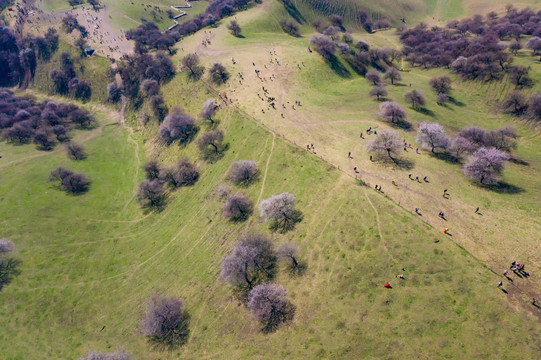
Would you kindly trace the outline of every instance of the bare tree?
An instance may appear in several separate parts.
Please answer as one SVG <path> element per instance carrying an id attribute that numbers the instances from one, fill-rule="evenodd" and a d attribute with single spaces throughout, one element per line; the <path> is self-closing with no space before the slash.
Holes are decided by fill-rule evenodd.
<path id="1" fill-rule="evenodd" d="M 291 309 L 288 309 L 287 291 L 282 286 L 275 284 L 260 284 L 250 291 L 248 298 L 248 307 L 250 310 L 252 316 L 264 324 L 263 332 L 268 333 L 276 330 L 280 324 L 290 319 L 293 315 Z"/>
<path id="2" fill-rule="evenodd" d="M 233 20 L 227 27 L 230 31 L 235 37 L 239 37 L 241 35 L 241 31 L 242 31 L 240 26 L 236 20 Z"/>
<path id="3" fill-rule="evenodd" d="M 529 116 L 536 120 L 541 120 L 541 93 L 537 93 L 537 94 L 531 96 L 529 100 L 528 113 Z"/>
<path id="4" fill-rule="evenodd" d="M 324 58 L 328 60 L 333 59 L 335 55 L 336 49 L 335 43 L 328 37 L 324 35 L 314 35 L 310 40 L 310 44 L 315 47 L 315 50 Z"/>
<path id="5" fill-rule="evenodd" d="M 338 45 L 338 49 L 340 53 L 340 54 L 345 55 L 350 54 L 351 52 L 350 46 L 348 44 L 344 43 L 339 43 Z"/>
<path id="6" fill-rule="evenodd" d="M 442 76 L 440 77 L 434 77 L 430 79 L 429 83 L 433 90 L 436 94 L 441 94 L 439 93 L 448 94 L 451 90 L 451 81 L 450 77 L 446 76 Z"/>
<path id="7" fill-rule="evenodd" d="M 194 54 L 189 54 L 184 57 L 181 62 L 183 67 L 189 70 L 190 70 L 192 76 L 199 78 L 203 73 L 204 69 L 200 64 L 199 56 L 197 54 L 193 53 Z"/>
<path id="8" fill-rule="evenodd" d="M 448 148 L 450 142 L 449 138 L 445 135 L 443 127 L 437 123 L 424 122 L 420 124 L 416 141 L 421 144 L 423 148 L 428 148 L 434 153 L 436 149 L 440 148 L 444 150 Z"/>
<path id="9" fill-rule="evenodd" d="M 366 52 L 370 50 L 370 43 L 364 40 L 358 40 L 355 46 L 359 51 Z"/>
<path id="10" fill-rule="evenodd" d="M 163 187 L 162 183 L 158 180 L 153 180 L 151 181 L 143 181 L 139 186 L 137 195 L 137 199 L 143 208 L 153 208 L 160 209 L 164 206 L 166 197 Z"/>
<path id="11" fill-rule="evenodd" d="M 265 221 L 271 221 L 271 228 L 275 229 L 279 229 L 283 232 L 293 229 L 296 223 L 301 220 L 301 213 L 295 207 L 296 200 L 294 195 L 286 192 L 279 195 L 275 195 L 268 199 L 262 201 L 259 206 L 260 216 L 264 218 Z"/>
<path id="12" fill-rule="evenodd" d="M 0 239 L 0 257 L 4 256 L 9 253 L 13 252 L 15 250 L 15 246 L 13 242 L 11 240 L 5 239 Z"/>
<path id="13" fill-rule="evenodd" d="M 167 113 L 167 106 L 165 103 L 165 101 L 162 96 L 158 95 L 154 95 L 150 97 L 149 104 L 154 114 L 158 121 L 162 121 L 165 116 Z"/>
<path id="14" fill-rule="evenodd" d="M 515 66 L 510 69 L 509 74 L 509 80 L 517 87 L 527 87 L 531 85 L 533 81 L 529 75 L 529 68 L 528 68 L 524 66 Z"/>
<path id="15" fill-rule="evenodd" d="M 200 117 L 211 122 L 211 125 L 215 124 L 214 123 L 213 116 L 215 115 L 217 107 L 216 106 L 216 100 L 212 98 L 213 99 L 208 99 L 203 105 Z"/>
<path id="16" fill-rule="evenodd" d="M 51 171 L 49 179 L 52 180 L 58 180 L 60 183 L 60 188 L 65 191 L 73 194 L 82 193 L 88 191 L 89 187 L 91 183 L 90 179 L 84 174 L 80 173 L 75 173 L 70 170 L 66 169 L 62 167 L 58 167 L 56 170 Z"/>
<path id="17" fill-rule="evenodd" d="M 159 179 L 160 172 L 160 168 L 159 164 L 157 160 L 149 160 L 144 166 L 144 170 L 146 177 L 146 179 L 151 181 Z"/>
<path id="18" fill-rule="evenodd" d="M 291 243 L 285 243 L 281 245 L 280 245 L 277 250 L 277 255 L 279 259 L 284 259 L 290 261 L 291 267 L 294 270 L 298 268 L 299 266 L 298 258 L 299 252 L 298 248 L 295 244 Z"/>
<path id="19" fill-rule="evenodd" d="M 381 83 L 381 74 L 379 71 L 375 70 L 371 70 L 367 72 L 365 77 L 368 82 L 375 86 Z"/>
<path id="20" fill-rule="evenodd" d="M 87 110 L 81 108 L 77 108 L 69 113 L 69 118 L 71 122 L 78 125 L 82 128 L 88 128 L 93 126 L 96 122 L 96 120 L 94 116 L 90 114 Z"/>
<path id="21" fill-rule="evenodd" d="M 257 179 L 259 175 L 259 171 L 257 168 L 257 164 L 255 161 L 245 160 L 241 160 L 232 163 L 229 170 L 228 175 L 229 180 L 233 182 L 238 185 L 246 186 L 252 183 Z"/>
<path id="22" fill-rule="evenodd" d="M 405 100 L 410 103 L 411 103 L 413 109 L 416 109 L 425 105 L 426 103 L 426 99 L 424 95 L 420 90 L 415 89 L 409 92 L 407 92 L 404 96 Z"/>
<path id="23" fill-rule="evenodd" d="M 213 82 L 218 85 L 226 83 L 229 78 L 229 74 L 226 69 L 222 64 L 218 63 L 214 63 L 209 72 L 210 72 L 210 76 Z"/>
<path id="24" fill-rule="evenodd" d="M 43 150 L 51 150 L 54 145 L 54 141 L 47 130 L 48 129 L 43 129 L 39 130 L 34 133 L 33 142 L 39 146 L 37 147 Z"/>
<path id="25" fill-rule="evenodd" d="M 0 239 L 0 292 L 3 287 L 7 285 L 12 281 L 13 277 L 19 274 L 18 266 L 20 265 L 20 261 L 8 256 L 14 251 L 15 251 L 15 247 L 12 241 L 7 239 Z"/>
<path id="26" fill-rule="evenodd" d="M 451 154 L 457 159 L 459 159 L 463 158 L 466 153 L 471 153 L 475 151 L 477 147 L 473 144 L 467 139 L 461 136 L 457 136 L 456 138 L 452 140 L 451 144 L 449 149 Z"/>
<path id="27" fill-rule="evenodd" d="M 250 290 L 259 283 L 273 278 L 276 270 L 276 256 L 271 241 L 263 235 L 255 235 L 251 234 L 242 236 L 237 244 L 229 256 L 223 259 L 221 266 L 221 270 L 220 277 L 229 284 L 235 286 L 246 287 Z"/>
<path id="28" fill-rule="evenodd" d="M 369 95 L 376 98 L 377 101 L 379 101 L 383 100 L 384 97 L 388 95 L 388 92 L 385 86 L 381 84 L 374 87 L 370 90 Z"/>
<path id="29" fill-rule="evenodd" d="M 516 138 L 517 138 L 516 129 L 512 126 L 507 126 L 500 129 L 487 132 L 485 139 L 485 146 L 489 147 L 493 147 L 499 150 L 509 152 L 513 149 L 517 147 L 517 143 Z"/>
<path id="30" fill-rule="evenodd" d="M 155 342 L 170 346 L 181 345 L 185 343 L 189 335 L 189 330 L 188 325 L 189 321 L 189 317 L 185 310 L 183 301 L 179 298 L 169 298 L 157 295 L 153 295 L 147 303 L 144 317 L 141 324 L 141 328 L 143 335 Z"/>
<path id="31" fill-rule="evenodd" d="M 513 42 L 509 44 L 509 49 L 516 57 L 518 53 L 518 51 L 522 49 L 522 46 L 520 42 L 518 41 L 513 41 Z"/>
<path id="32" fill-rule="evenodd" d="M 114 82 L 109 83 L 107 87 L 108 101 L 112 103 L 117 103 L 121 100 L 122 91 L 118 86 L 115 80 Z"/>
<path id="33" fill-rule="evenodd" d="M 399 154 L 402 144 L 397 135 L 394 131 L 388 130 L 381 130 L 376 138 L 369 143 L 366 148 L 368 152 L 373 152 L 386 154 L 393 162 L 396 162 L 396 158 Z"/>
<path id="34" fill-rule="evenodd" d="M 439 93 L 441 94 L 437 94 L 437 104 L 440 105 L 444 105 L 450 101 L 449 96 L 447 94 Z"/>
<path id="35" fill-rule="evenodd" d="M 142 84 L 143 89 L 147 96 L 151 96 L 158 95 L 160 90 L 160 87 L 159 82 L 153 79 L 145 79 Z"/>
<path id="36" fill-rule="evenodd" d="M 532 50 L 532 54 L 533 56 L 538 55 L 541 51 L 541 38 L 537 37 L 538 36 L 534 36 L 530 38 L 526 44 L 526 47 L 531 50 Z"/>
<path id="37" fill-rule="evenodd" d="M 471 179 L 480 183 L 489 185 L 498 183 L 498 179 L 497 175 L 501 173 L 505 167 L 509 157 L 505 152 L 492 148 L 480 147 L 470 158 L 468 162 L 464 167 L 464 174 Z"/>
<path id="38" fill-rule="evenodd" d="M 197 127 L 194 119 L 185 113 L 179 108 L 174 107 L 170 111 L 168 115 L 160 126 L 158 133 L 161 139 L 169 144 L 177 139 L 182 143 L 189 141 L 197 131 Z"/>
<path id="39" fill-rule="evenodd" d="M 518 114 L 522 113 L 526 109 L 528 105 L 527 100 L 524 94 L 520 91 L 514 90 L 509 93 L 507 97 L 503 103 L 503 107 L 504 111 L 513 113 Z"/>
<path id="40" fill-rule="evenodd" d="M 172 187 L 190 186 L 194 185 L 198 181 L 199 177 L 199 173 L 196 167 L 190 162 L 188 158 L 181 158 L 178 163 L 176 167 L 169 168 L 165 168 L 160 171 L 160 178 L 161 180 L 169 183 Z"/>
<path id="41" fill-rule="evenodd" d="M 226 147 L 223 145 L 224 135 L 222 131 L 218 129 L 204 133 L 197 141 L 198 145 L 203 157 L 208 160 L 215 160 L 221 156 Z"/>
<path id="42" fill-rule="evenodd" d="M 280 26 L 282 27 L 283 31 L 292 36 L 296 37 L 300 37 L 300 32 L 298 24 L 293 20 L 289 19 L 285 19 L 280 21 Z"/>
<path id="43" fill-rule="evenodd" d="M 86 158 L 86 154 L 82 146 L 71 142 L 67 144 L 66 143 L 65 148 L 67 153 L 70 158 L 74 160 L 82 160 Z"/>
<path id="44" fill-rule="evenodd" d="M 333 26 L 341 28 L 343 27 L 343 20 L 342 16 L 335 14 L 334 14 L 329 17 L 329 19 L 330 21 Z"/>
<path id="45" fill-rule="evenodd" d="M 86 356 L 79 358 L 79 360 L 130 360 L 134 359 L 125 352 L 121 350 L 120 350 L 113 353 L 104 353 L 93 351 L 86 355 Z"/>
<path id="46" fill-rule="evenodd" d="M 243 221 L 247 219 L 252 214 L 253 210 L 253 204 L 251 200 L 245 195 L 241 194 L 230 194 L 227 198 L 222 210 L 223 217 L 229 220 L 236 221 Z"/>
<path id="47" fill-rule="evenodd" d="M 395 81 L 399 81 L 402 79 L 401 76 L 400 72 L 394 67 L 390 67 L 386 72 L 384 76 L 385 78 L 390 80 L 393 85 Z"/>
<path id="48" fill-rule="evenodd" d="M 459 136 L 460 136 L 470 141 L 476 149 L 485 146 L 485 140 L 487 135 L 487 131 L 483 128 L 478 126 L 472 126 L 467 128 L 460 131 Z"/>
<path id="49" fill-rule="evenodd" d="M 407 113 L 398 103 L 394 102 L 384 102 L 380 104 L 379 109 L 380 110 L 379 115 L 382 120 L 396 124 L 405 121 L 407 118 Z"/>

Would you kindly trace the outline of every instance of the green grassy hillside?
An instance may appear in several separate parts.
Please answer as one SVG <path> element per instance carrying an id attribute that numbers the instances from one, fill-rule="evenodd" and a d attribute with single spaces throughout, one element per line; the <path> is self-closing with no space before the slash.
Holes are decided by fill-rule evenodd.
<path id="1" fill-rule="evenodd" d="M 93 350 L 109 352 L 124 348 L 137 359 L 483 359 L 537 358 L 541 351 L 541 325 L 538 312 L 530 302 L 541 290 L 539 249 L 541 173 L 539 130 L 527 122 L 498 113 L 497 104 L 511 88 L 506 79 L 490 83 L 464 82 L 453 76 L 453 105 L 438 107 L 428 85 L 428 78 L 448 72 L 407 67 L 399 86 L 388 85 L 389 98 L 403 104 L 414 128 L 422 121 L 438 121 L 451 136 L 467 125 L 480 125 L 492 129 L 513 123 L 519 131 L 519 147 L 512 155 L 522 162 L 510 163 L 503 177 L 504 188 L 490 190 L 479 188 L 463 177 L 460 165 L 448 163 L 423 151 L 418 156 L 411 150 L 402 156 L 413 163 L 411 170 L 370 162 L 358 134 L 370 126 L 378 130 L 389 127 L 377 119 L 378 103 L 368 98 L 369 85 L 342 61 L 347 74 L 334 71 L 315 53 L 305 52 L 312 30 L 305 25 L 302 38 L 290 38 L 280 30 L 279 21 L 288 15 L 279 2 L 269 0 L 237 15 L 244 37 L 235 39 L 226 28 L 229 18 L 207 33 L 200 32 L 180 42 L 175 64 L 188 52 L 197 52 L 207 69 L 216 61 L 225 65 L 232 76 L 225 86 L 208 85 L 208 73 L 198 82 L 181 72 L 160 90 L 169 106 L 179 106 L 195 118 L 206 100 L 225 92 L 234 103 L 220 110 L 216 117 L 230 147 L 221 160 L 211 163 L 201 160 L 196 144 L 166 146 L 157 139 L 158 123 L 139 124 L 139 113 L 128 108 L 126 126 L 119 125 L 117 110 L 97 104 L 100 94 L 86 105 L 101 121 L 95 130 L 76 132 L 74 141 L 83 144 L 89 157 L 81 162 L 70 161 L 60 146 L 49 152 L 39 152 L 32 144 L 17 146 L 0 141 L 0 238 L 11 238 L 18 248 L 15 257 L 21 261 L 20 274 L 0 292 L 0 359 L 75 359 Z M 293 322 L 266 336 L 230 287 L 218 278 L 220 264 L 242 234 L 249 231 L 266 233 L 275 244 L 297 241 L 306 270 L 303 276 L 291 276 L 282 264 L 275 282 L 284 286 L 297 310 Z M 223 184 L 248 195 L 257 207 L 261 200 L 286 191 L 295 195 L 304 220 L 286 234 L 272 233 L 256 212 L 246 223 L 231 223 L 223 220 L 216 188 Z M 195 186 L 174 191 L 162 212 L 142 211 L 135 198 L 137 185 L 143 178 L 142 165 L 153 157 L 170 166 L 184 155 L 196 163 L 202 176 Z M 154 293 L 181 297 L 191 318 L 188 343 L 171 351 L 158 348 L 141 336 L 140 325 L 147 299 Z M 88 194 L 69 196 L 46 180 L 50 171 L 60 165 L 88 175 L 92 181 Z M 246 189 L 228 184 L 225 175 L 233 160 L 257 160 L 261 179 Z M 503 271 L 513 259 L 526 263 L 532 277 L 503 283 L 507 294 L 496 287 Z M 427 112 L 417 112 L 406 106 L 403 97 L 410 85 L 428 95 Z M 107 61 L 92 57 L 84 72 L 93 82 L 106 84 Z M 355 39 L 367 39 L 374 46 L 398 46 L 397 37 L 388 31 L 370 35 L 355 33 Z M 527 93 L 539 92 L 541 64 L 522 52 L 515 63 L 528 64 L 537 82 Z M 278 104 L 287 104 L 287 110 L 269 111 L 257 96 L 263 85 Z M 34 83 L 34 91 L 48 92 L 46 75 L 54 63 L 43 65 Z M 422 184 L 408 180 L 408 173 L 429 177 L 430 183 Z M 414 146 L 415 132 L 396 130 Z M 280 65 L 269 63 L 269 51 L 275 49 Z M 317 155 L 303 150 L 308 142 L 315 144 Z M 255 77 L 253 62 L 266 79 L 262 82 Z M 448 201 L 440 196 L 444 187 L 452 194 Z M 297 2 L 306 20 L 313 16 Z M 213 43 L 206 48 L 200 45 L 207 36 Z M 436 217 L 443 208 L 449 222 Z M 246 80 L 240 85 L 236 73 L 242 72 Z M 303 105 L 294 109 L 290 106 L 298 99 Z M 373 190 L 375 184 L 382 185 L 383 193 Z M 415 215 L 413 208 L 419 207 L 423 216 Z M 448 226 L 453 237 L 441 233 Z M 207 128 L 201 121 L 199 137 Z M 483 216 L 473 214 L 480 205 Z M 389 280 L 393 289 L 382 287 Z"/>
<path id="2" fill-rule="evenodd" d="M 115 124 L 96 129 L 96 137 L 85 142 L 89 159 L 74 164 L 61 152 L 45 153 L 36 159 L 34 146 L 15 147 L 2 143 L 1 219 L 2 235 L 11 239 L 18 245 L 17 257 L 22 261 L 21 274 L 1 292 L 0 319 L 0 351 L 7 359 L 28 358 L 73 358 L 95 349 L 105 351 L 123 347 L 140 359 L 263 358 L 376 358 L 485 357 L 502 342 L 508 344 L 498 349 L 502 359 L 519 352 L 532 358 L 539 350 L 539 323 L 509 309 L 502 293 L 494 289 L 498 277 L 446 237 L 437 232 L 381 194 L 355 183 L 348 175 L 266 131 L 232 109 L 225 109 L 217 116 L 231 146 L 225 157 L 213 165 L 199 161 L 201 180 L 192 188 L 185 188 L 173 193 L 164 212 L 144 214 L 133 199 L 146 153 L 159 155 L 163 163 L 171 163 L 184 154 L 196 160 L 194 145 L 164 149 L 150 141 L 152 135 L 137 131 L 133 137 Z M 240 159 L 256 159 L 262 172 L 262 179 L 245 192 L 255 201 L 286 191 L 295 194 L 305 219 L 288 235 L 269 234 L 277 244 L 291 239 L 299 242 L 307 270 L 303 277 L 292 277 L 282 270 L 276 281 L 285 286 L 298 310 L 293 323 L 268 336 L 259 333 L 259 326 L 234 296 L 231 288 L 217 278 L 219 263 L 241 233 L 248 229 L 269 233 L 256 214 L 247 224 L 230 224 L 220 217 L 221 204 L 214 194 L 231 162 Z M 192 317 L 188 344 L 174 351 L 160 351 L 144 340 L 138 328 L 146 299 L 154 292 L 182 297 Z M 89 175 L 93 182 L 89 193 L 75 197 L 64 194 L 46 181 L 49 171 L 60 164 Z M 207 88 L 188 82 L 182 74 L 167 86 L 191 93 L 170 101 L 192 111 L 191 103 L 200 103 L 209 96 Z M 404 266 L 405 280 L 396 279 Z M 389 280 L 393 290 L 382 287 Z M 102 125 L 107 116 L 101 112 Z"/>

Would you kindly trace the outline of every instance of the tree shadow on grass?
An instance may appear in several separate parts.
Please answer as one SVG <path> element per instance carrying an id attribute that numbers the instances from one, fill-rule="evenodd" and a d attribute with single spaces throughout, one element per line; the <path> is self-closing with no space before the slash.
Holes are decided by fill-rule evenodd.
<path id="1" fill-rule="evenodd" d="M 449 102 L 453 104 L 461 107 L 462 107 L 466 105 L 462 102 L 451 96 L 449 96 Z"/>
<path id="2" fill-rule="evenodd" d="M 336 73 L 339 76 L 343 78 L 351 78 L 351 74 L 347 68 L 340 62 L 336 56 L 332 56 L 331 58 L 326 60 L 332 71 Z"/>
<path id="3" fill-rule="evenodd" d="M 403 121 L 393 122 L 392 125 L 403 130 L 407 131 L 411 131 L 412 129 L 412 125 L 408 121 L 402 120 Z"/>
<path id="4" fill-rule="evenodd" d="M 288 1 L 282 1 L 283 4 L 285 8 L 289 15 L 295 19 L 298 23 L 302 24 L 306 22 L 306 20 L 297 8 L 292 2 Z"/>
<path id="5" fill-rule="evenodd" d="M 288 266 L 287 270 L 290 275 L 295 277 L 299 277 L 304 275 L 308 267 L 306 263 L 304 262 L 298 261 L 298 263 L 296 266 L 290 265 Z"/>
<path id="6" fill-rule="evenodd" d="M 277 232 L 282 233 L 282 234 L 294 229 L 297 223 L 300 223 L 303 219 L 303 215 L 301 211 L 297 210 L 296 210 L 294 214 L 287 220 L 279 221 L 272 221 L 270 224 L 269 228 L 273 231 Z"/>
<path id="7" fill-rule="evenodd" d="M 419 113 L 425 115 L 435 118 L 437 118 L 436 117 L 435 113 L 431 110 L 423 107 L 418 107 L 420 108 L 415 108 L 414 110 Z"/>
<path id="8" fill-rule="evenodd" d="M 19 269 L 22 262 L 19 260 L 11 258 L 0 260 L 0 291 L 12 281 L 14 277 L 15 277 L 21 273 Z"/>
<path id="9" fill-rule="evenodd" d="M 413 169 L 414 167 L 414 162 L 408 159 L 402 158 L 395 158 L 393 162 L 394 166 L 400 169 L 409 170 Z"/>
<path id="10" fill-rule="evenodd" d="M 450 164 L 456 164 L 454 165 L 460 164 L 459 159 L 458 159 L 450 153 L 448 152 L 433 152 L 435 153 L 430 152 L 430 156 L 431 156 L 439 160 L 445 161 L 446 162 Z"/>
<path id="11" fill-rule="evenodd" d="M 153 346 L 157 350 L 167 350 L 171 351 L 177 348 L 186 344 L 189 338 L 190 332 L 189 326 L 191 318 L 188 312 L 183 311 L 183 317 L 181 322 L 175 329 L 171 331 L 164 337 L 149 337 L 149 341 Z"/>
<path id="12" fill-rule="evenodd" d="M 487 189 L 501 194 L 517 194 L 521 193 L 525 191 L 523 188 L 504 182 L 503 182 L 496 183 L 498 184 L 483 186 Z"/>
<path id="13" fill-rule="evenodd" d="M 296 311 L 296 307 L 290 302 L 288 302 L 284 310 L 279 312 L 275 312 L 266 323 L 264 327 L 260 330 L 265 334 L 269 334 L 275 332 L 283 324 L 292 321 L 294 317 Z"/>
<path id="14" fill-rule="evenodd" d="M 512 157 L 511 157 L 509 161 L 515 164 L 525 166 L 530 166 L 530 163 L 521 159 L 516 158 Z"/>

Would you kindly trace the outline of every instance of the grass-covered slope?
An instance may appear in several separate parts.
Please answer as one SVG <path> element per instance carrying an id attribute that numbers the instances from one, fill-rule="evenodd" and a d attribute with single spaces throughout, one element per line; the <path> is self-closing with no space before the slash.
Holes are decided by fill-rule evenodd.
<path id="1" fill-rule="evenodd" d="M 174 146 L 165 149 L 154 141 L 149 130 L 131 134 L 114 124 L 95 130 L 96 137 L 85 142 L 89 159 L 73 164 L 61 151 L 34 158 L 36 151 L 31 145 L 16 147 L 2 143 L 0 198 L 3 204 L 0 222 L 3 236 L 13 239 L 19 249 L 16 255 L 22 262 L 21 274 L 0 293 L 0 352 L 7 358 L 75 358 L 93 349 L 104 351 L 125 348 L 138 359 L 267 358 L 429 358 L 433 357 L 474 358 L 489 356 L 500 343 L 499 354 L 503 359 L 519 352 L 529 358 L 539 352 L 539 322 L 509 309 L 501 292 L 495 290 L 496 276 L 461 248 L 382 195 L 353 181 L 350 177 L 307 152 L 299 150 L 227 107 L 217 117 L 231 146 L 224 158 L 213 164 L 198 162 L 202 176 L 196 186 L 175 191 L 169 200 L 164 212 L 143 214 L 134 199 L 136 185 L 142 178 L 141 166 L 147 154 L 159 154 L 161 162 L 172 163 L 183 154 L 197 160 L 194 143 L 185 148 Z M 221 259 L 232 247 L 237 236 L 246 229 L 269 232 L 256 215 L 245 224 L 230 224 L 221 218 L 221 204 L 214 194 L 232 160 L 251 159 L 258 161 L 262 179 L 244 192 L 255 202 L 286 190 L 296 195 L 305 219 L 288 235 L 270 234 L 276 244 L 289 240 L 298 241 L 307 269 L 302 277 L 292 277 L 283 269 L 275 282 L 284 285 L 297 309 L 294 322 L 267 336 L 234 296 L 231 288 L 217 278 Z M 182 297 L 191 316 L 189 342 L 184 346 L 169 352 L 156 349 L 141 336 L 139 326 L 146 299 L 154 292 Z M 65 194 L 46 181 L 49 171 L 60 164 L 87 174 L 93 182 L 89 193 L 74 197 Z M 210 95 L 207 89 L 179 75 L 165 89 L 179 89 L 179 96 L 170 95 L 169 103 L 179 105 L 191 112 Z M 389 291 L 382 286 L 389 280 L 394 288 Z M 405 281 L 396 277 L 404 272 Z"/>

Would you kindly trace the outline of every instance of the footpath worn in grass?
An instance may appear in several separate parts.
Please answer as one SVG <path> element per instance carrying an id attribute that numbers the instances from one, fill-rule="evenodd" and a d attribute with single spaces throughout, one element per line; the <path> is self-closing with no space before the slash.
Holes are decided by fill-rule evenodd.
<path id="1" fill-rule="evenodd" d="M 149 131 L 137 131 L 133 137 L 115 124 L 103 127 L 99 136 L 85 144 L 89 158 L 76 164 L 59 152 L 24 161 L 20 156 L 38 153 L 31 144 L 19 147 L 0 143 L 3 163 L 16 153 L 21 162 L 2 168 L 0 188 L 2 236 L 13 239 L 18 248 L 17 257 L 22 261 L 21 274 L 0 293 L 0 351 L 6 359 L 49 358 L 76 358 L 91 350 L 112 351 L 122 347 L 139 359 L 296 358 L 475 358 L 496 356 L 507 359 L 519 353 L 530 359 L 541 351 L 538 320 L 508 306 L 504 294 L 495 288 L 498 277 L 454 243 L 378 192 L 358 184 L 350 177 L 307 152 L 297 149 L 237 113 L 228 107 L 217 115 L 231 149 L 214 165 L 198 160 L 195 143 L 183 148 L 173 145 L 162 152 Z M 248 229 L 268 233 L 276 244 L 291 240 L 298 241 L 307 270 L 304 276 L 292 277 L 282 268 L 275 282 L 284 285 L 297 309 L 294 322 L 267 336 L 226 284 L 217 279 L 221 259 L 230 251 L 238 235 Z M 305 219 L 287 235 L 271 234 L 256 214 L 246 223 L 232 224 L 221 219 L 221 204 L 214 193 L 217 185 L 222 184 L 231 161 L 243 159 L 257 160 L 262 179 L 248 189 L 232 188 L 245 193 L 254 201 L 285 191 L 295 194 Z M 142 179 L 143 139 L 149 156 L 159 156 L 161 163 L 172 164 L 183 154 L 198 162 L 202 177 L 196 185 L 173 192 L 163 213 L 144 213 L 133 199 L 137 182 Z M 156 348 L 141 336 L 139 326 L 146 299 L 154 292 L 182 297 L 191 316 L 189 342 L 184 346 L 169 352 Z M 69 197 L 46 181 L 49 171 L 60 165 L 85 173 L 93 180 L 89 193 Z M 170 101 L 192 113 L 209 96 L 207 88 L 191 82 L 182 73 L 163 90 L 185 88 L 192 96 L 171 97 Z M 389 280 L 393 288 L 388 290 L 382 286 Z M 404 281 L 396 277 L 404 272 Z"/>

